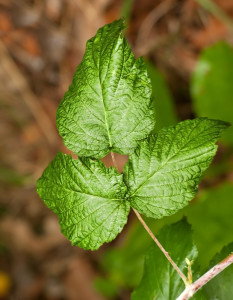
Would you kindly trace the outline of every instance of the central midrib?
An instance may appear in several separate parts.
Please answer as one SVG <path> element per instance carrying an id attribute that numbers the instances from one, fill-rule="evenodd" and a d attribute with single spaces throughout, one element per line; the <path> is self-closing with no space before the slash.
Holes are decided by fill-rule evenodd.
<path id="1" fill-rule="evenodd" d="M 104 110 L 105 125 L 106 127 L 107 132 L 109 141 L 109 145 L 111 149 L 112 148 L 112 144 L 110 132 L 108 122 L 107 110 L 106 109 L 104 98 L 102 87 L 100 80 L 100 79 L 99 77 L 99 82 L 100 86 L 101 94 L 102 97 L 101 97 Z"/>
<path id="2" fill-rule="evenodd" d="M 103 90 L 101 81 L 100 77 L 101 67 L 101 56 L 100 54 L 100 59 L 98 69 L 99 77 L 98 75 L 99 81 L 99 82 L 101 94 L 102 97 L 101 97 L 104 110 L 104 112 L 105 124 L 108 136 L 109 142 L 110 149 L 111 147 L 112 149 L 112 144 L 110 132 L 108 122 L 108 117 L 106 108 L 105 103 Z M 101 50 L 100 53 L 101 55 Z"/>

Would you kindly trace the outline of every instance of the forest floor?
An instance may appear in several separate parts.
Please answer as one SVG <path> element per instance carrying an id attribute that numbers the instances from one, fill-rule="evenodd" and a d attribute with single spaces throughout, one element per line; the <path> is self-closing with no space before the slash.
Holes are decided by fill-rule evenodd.
<path id="1" fill-rule="evenodd" d="M 124 239 L 124 234 L 134 221 L 133 214 L 123 232 L 113 243 L 103 246 L 96 252 L 85 251 L 71 245 L 60 232 L 57 217 L 45 206 L 36 193 L 34 184 L 45 168 L 58 151 L 69 153 L 57 131 L 55 122 L 56 110 L 59 103 L 72 80 L 73 74 L 84 53 L 86 41 L 95 34 L 99 27 L 120 17 L 122 10 L 122 0 L 0 0 L 0 176 L 0 299 L 25 300 L 45 299 L 50 300 L 102 300 L 106 298 L 94 288 L 93 283 L 96 277 L 102 275 L 100 264 L 101 257 L 108 247 L 121 245 Z M 232 23 L 229 19 L 233 20 L 233 1 L 219 0 L 215 2 L 224 14 L 219 17 L 218 13 L 212 12 L 194 0 L 135 0 L 128 11 L 129 19 L 129 27 L 126 34 L 136 56 L 142 55 L 152 62 L 164 75 L 172 91 L 178 116 L 182 120 L 194 116 L 190 102 L 189 87 L 190 76 L 201 50 L 222 39 L 233 45 Z M 129 299 L 129 291 L 121 289 L 116 299 Z M 127 158 L 117 157 L 121 169 Z M 108 166 L 112 164 L 110 156 L 104 159 Z"/>

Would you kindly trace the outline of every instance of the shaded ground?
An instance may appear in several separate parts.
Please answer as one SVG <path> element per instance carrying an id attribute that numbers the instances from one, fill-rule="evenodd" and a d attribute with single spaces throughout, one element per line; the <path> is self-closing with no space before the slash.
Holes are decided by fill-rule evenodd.
<path id="1" fill-rule="evenodd" d="M 93 36 L 99 27 L 119 17 L 122 10 L 122 1 L 112 0 L 98 0 L 94 1 L 80 0 L 0 0 L 0 160 L 0 293 L 3 299 L 13 299 L 17 300 L 36 299 L 98 300 L 105 299 L 93 286 L 94 277 L 101 274 L 99 263 L 101 255 L 108 247 L 121 244 L 124 238 L 124 233 L 133 221 L 133 216 L 121 235 L 110 245 L 105 245 L 98 251 L 93 253 L 72 246 L 61 234 L 56 216 L 46 208 L 35 192 L 35 182 L 49 162 L 59 150 L 68 153 L 56 131 L 55 116 L 57 106 L 71 82 L 74 71 L 82 59 L 87 39 Z M 171 88 L 176 102 L 176 110 L 182 120 L 193 116 L 189 94 L 189 80 L 200 50 L 219 40 L 225 40 L 233 44 L 232 26 L 216 17 L 193 0 L 180 1 L 170 0 L 159 1 L 147 0 L 135 0 L 132 8 L 127 36 L 137 56 L 144 55 L 164 73 Z M 233 1 L 218 0 L 217 3 L 229 17 L 233 17 Z M 122 290 L 119 294 L 119 299 L 129 299 L 129 292 Z M 111 164 L 111 159 L 106 158 L 107 165 Z M 123 164 L 122 157 L 117 162 Z"/>

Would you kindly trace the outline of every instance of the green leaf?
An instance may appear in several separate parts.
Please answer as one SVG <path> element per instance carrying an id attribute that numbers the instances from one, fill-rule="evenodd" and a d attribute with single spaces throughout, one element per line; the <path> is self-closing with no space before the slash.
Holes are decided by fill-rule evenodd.
<path id="1" fill-rule="evenodd" d="M 228 127 L 227 123 L 216 120 L 210 120 L 206 118 L 199 118 L 201 119 L 188 120 L 162 130 L 156 135 L 151 135 L 148 139 L 141 142 L 134 153 L 130 157 L 129 161 L 124 170 L 124 180 L 129 188 L 128 196 L 132 206 L 141 213 L 149 217 L 159 218 L 173 214 L 180 209 L 187 205 L 190 200 L 195 196 L 202 174 L 210 164 L 217 150 L 215 143 L 224 129 Z"/>
<path id="2" fill-rule="evenodd" d="M 71 85 L 59 106 L 57 112 L 57 126 L 66 146 L 75 153 L 81 156 L 100 158 L 105 156 L 110 151 L 117 152 L 123 154 L 128 154 L 132 152 L 137 145 L 138 141 L 146 137 L 154 127 L 154 112 L 151 97 L 152 88 L 150 80 L 148 76 L 145 64 L 142 58 L 135 59 L 131 49 L 123 34 L 125 27 L 123 18 L 99 29 L 96 35 L 87 42 L 85 54 L 82 61 L 76 71 Z"/>
<path id="3" fill-rule="evenodd" d="M 197 247 L 199 254 L 198 259 L 202 270 L 205 270 L 214 254 L 220 251 L 222 247 L 232 241 L 233 223 L 233 207 L 232 203 L 233 187 L 233 183 L 225 183 L 224 185 L 206 190 L 202 190 L 197 196 L 195 200 L 186 207 L 175 214 L 171 216 L 160 219 L 144 218 L 149 227 L 156 236 L 160 228 L 166 224 L 172 223 L 178 220 L 184 215 L 186 216 L 188 221 L 191 225 L 193 230 L 193 239 Z M 120 247 L 113 249 L 107 249 L 102 258 L 101 264 L 105 272 L 110 276 L 112 281 L 119 286 L 133 287 L 138 284 L 142 274 L 144 257 L 146 250 L 151 242 L 151 238 L 139 222 L 131 223 L 131 224 L 124 236 L 124 240 L 121 241 Z"/>
<path id="4" fill-rule="evenodd" d="M 111 278 L 112 282 L 121 287 L 123 286 L 125 288 L 134 287 L 139 284 L 142 276 L 143 270 L 145 252 L 151 244 L 151 238 L 148 234 L 144 227 L 142 227 L 140 222 L 136 220 L 128 226 L 123 238 L 121 241 L 120 247 L 116 247 L 107 249 L 104 253 L 101 260 L 101 265 L 105 273 Z M 182 214 L 178 215 L 180 216 L 174 215 L 160 219 L 156 219 L 148 218 L 144 217 L 144 219 L 151 230 L 156 236 L 158 232 L 164 225 L 173 223 L 177 221 L 182 218 Z"/>
<path id="5" fill-rule="evenodd" d="M 125 19 L 127 21 L 131 20 L 130 19 L 133 8 L 134 0 L 123 0 L 122 6 L 122 10 L 121 14 Z"/>
<path id="6" fill-rule="evenodd" d="M 98 278 L 95 278 L 93 283 L 96 290 L 104 296 L 109 300 L 112 299 L 116 299 L 116 298 L 118 294 L 118 290 L 116 286 L 115 286 L 113 282 L 106 278 L 96 277 Z"/>
<path id="7" fill-rule="evenodd" d="M 229 45 L 224 42 L 220 42 L 203 51 L 200 57 L 193 75 L 191 83 L 191 93 L 193 97 L 194 110 L 199 117 L 207 117 L 219 119 L 233 123 L 233 103 L 232 99 L 233 91 L 233 86 L 232 82 L 233 74 L 233 50 Z M 232 127 L 224 133 L 223 140 L 233 145 L 233 127 Z"/>
<path id="8" fill-rule="evenodd" d="M 175 111 L 174 102 L 171 94 L 164 78 L 160 72 L 150 63 L 146 61 L 146 65 L 150 79 L 151 79 L 152 87 L 152 97 L 155 108 L 156 118 L 155 132 L 163 128 L 171 125 L 175 125 L 178 121 L 178 119 Z"/>
<path id="9" fill-rule="evenodd" d="M 133 300 L 151 300 L 158 299 L 160 300 L 175 299 L 182 293 L 185 288 L 184 283 L 176 271 L 158 247 L 153 244 L 148 250 L 145 257 L 144 273 L 140 284 L 134 291 L 131 298 Z M 157 238 L 184 274 L 187 274 L 187 267 L 185 259 L 194 260 L 194 264 L 192 265 L 193 277 L 194 281 L 198 275 L 198 267 L 196 263 L 198 252 L 192 241 L 192 235 L 191 226 L 187 224 L 188 223 L 183 220 L 172 225 L 164 227 L 160 232 Z M 196 295 L 195 299 L 204 299 L 201 295 L 201 291 Z"/>
<path id="10" fill-rule="evenodd" d="M 69 155 L 58 153 L 54 160 L 50 163 L 37 183 L 37 191 L 40 196 L 48 207 L 58 215 L 62 233 L 71 241 L 73 245 L 77 245 L 85 249 L 97 250 L 103 243 L 113 240 L 122 229 L 127 221 L 130 208 L 129 202 L 124 200 L 124 196 L 126 192 L 126 186 L 124 185 L 122 175 L 117 172 L 114 168 L 106 168 L 104 164 L 100 161 L 96 161 L 86 158 L 80 158 L 75 160 Z"/>
<path id="11" fill-rule="evenodd" d="M 192 224 L 194 241 L 197 246 L 199 254 L 199 260 L 202 268 L 206 268 L 213 255 L 221 250 L 223 246 L 231 242 L 232 241 L 233 223 L 233 202 L 232 198 L 233 192 L 233 183 L 226 183 L 221 186 L 202 191 L 199 195 L 198 200 L 188 206 L 185 211 L 185 215 L 186 215 L 189 223 Z"/>
<path id="12" fill-rule="evenodd" d="M 204 290 L 208 298 L 208 300 L 214 300 L 218 299 L 231 300 L 233 299 L 233 264 L 229 266 L 223 271 L 210 281 L 204 286 Z M 232 243 L 227 246 L 223 248 L 221 252 L 216 255 L 213 259 L 210 264 L 209 269 L 219 263 L 229 255 L 233 252 L 233 243 Z"/>

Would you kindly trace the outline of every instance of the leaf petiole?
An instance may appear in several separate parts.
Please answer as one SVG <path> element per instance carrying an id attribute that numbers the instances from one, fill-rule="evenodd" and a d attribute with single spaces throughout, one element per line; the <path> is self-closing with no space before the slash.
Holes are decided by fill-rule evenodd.
<path id="1" fill-rule="evenodd" d="M 183 281 L 184 281 L 185 285 L 187 285 L 187 279 L 185 275 L 183 273 L 179 268 L 177 265 L 172 259 L 169 254 L 163 247 L 158 240 L 154 235 L 150 229 L 142 218 L 140 214 L 133 208 L 132 208 L 137 217 L 141 223 L 143 227 L 144 227 L 149 234 L 160 249 L 171 264 L 173 267 L 177 272 Z"/>

